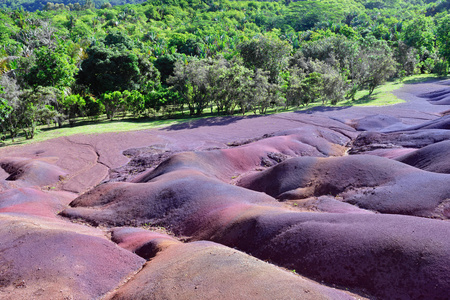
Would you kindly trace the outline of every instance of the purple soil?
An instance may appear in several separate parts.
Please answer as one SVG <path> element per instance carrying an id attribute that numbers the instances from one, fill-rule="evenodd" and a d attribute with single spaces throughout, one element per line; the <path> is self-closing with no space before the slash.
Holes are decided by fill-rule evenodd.
<path id="1" fill-rule="evenodd" d="M 396 158 L 396 160 L 423 170 L 431 172 L 450 174 L 450 141 L 447 140 L 433 144 L 427 146 L 415 151 Z"/>
<path id="2" fill-rule="evenodd" d="M 388 127 L 391 127 L 400 123 L 401 123 L 401 120 L 395 117 L 387 115 L 382 115 L 378 114 L 369 116 L 356 120 L 351 123 L 352 127 L 359 131 L 379 131 Z"/>
<path id="3" fill-rule="evenodd" d="M 17 188 L 15 189 L 11 189 L 4 192 L 0 193 L 0 213 L 5 213 L 5 212 L 38 216 L 53 217 L 67 206 L 77 195 L 65 192 L 45 192 L 32 188 Z"/>
<path id="4" fill-rule="evenodd" d="M 276 212 L 256 212 L 252 215 L 249 211 L 246 215 L 240 213 L 231 223 L 212 235 L 211 240 L 240 249 L 257 257 L 297 271 L 314 279 L 346 286 L 363 288 L 382 299 L 447 299 L 450 284 L 450 268 L 448 264 L 450 257 L 448 234 L 450 225 L 446 222 L 406 216 L 367 214 L 343 214 Z"/>
<path id="5" fill-rule="evenodd" d="M 37 159 L 15 158 L 5 158 L 0 160 L 0 167 L 10 175 L 4 180 L 14 182 L 13 185 L 18 187 L 41 186 L 55 185 L 65 177 L 68 175 L 67 172 L 51 163 L 52 159 Z"/>
<path id="6" fill-rule="evenodd" d="M 198 171 L 188 170 L 181 170 L 162 175 L 146 183 L 112 183 L 104 184 L 72 201 L 70 208 L 64 210 L 60 215 L 74 219 L 81 218 L 89 223 L 106 225 L 111 226 L 140 225 L 149 223 L 153 225 L 170 225 L 170 229 L 189 235 L 191 231 L 195 231 L 202 221 L 201 214 L 223 209 L 229 206 L 237 204 L 251 205 L 255 203 L 273 206 L 280 206 L 276 200 L 266 195 L 230 185 L 216 179 L 210 178 Z M 196 218 L 191 217 L 195 214 Z"/>
<path id="7" fill-rule="evenodd" d="M 370 132 L 363 132 L 353 141 L 349 153 L 352 154 L 364 153 L 370 151 L 381 149 L 392 149 L 413 148 L 415 149 L 424 147 L 436 143 L 447 140 L 450 140 L 450 130 L 438 129 L 423 129 L 419 130 L 405 131 L 388 133 Z"/>
<path id="8" fill-rule="evenodd" d="M 216 178 L 229 183 L 231 178 L 259 167 L 270 167 L 290 157 L 305 156 L 322 157 L 344 155 L 346 148 L 343 146 L 351 140 L 341 134 L 329 130 L 306 127 L 288 132 L 279 132 L 274 136 L 234 148 L 199 152 L 188 152 L 174 155 L 159 165 L 156 169 L 138 176 L 132 182 L 146 182 L 156 177 L 174 170 L 186 169 L 199 171 L 210 177 Z"/>
<path id="9" fill-rule="evenodd" d="M 161 251 L 172 245 L 181 244 L 181 242 L 174 238 L 166 234 L 149 231 L 141 228 L 129 227 L 118 227 L 111 230 L 112 235 L 111 240 L 116 243 L 121 247 L 127 250 L 135 253 L 141 257 L 148 260 L 152 258 Z"/>
<path id="10" fill-rule="evenodd" d="M 1 213 L 0 218 L 0 239 L 2 243 L 0 274 L 0 299 L 93 299 L 102 297 L 140 269 L 145 260 L 133 254 L 116 246 L 115 244 L 103 237 L 101 231 L 83 226 L 41 218 L 20 217 L 16 215 Z"/>
<path id="11" fill-rule="evenodd" d="M 422 97 L 428 100 L 431 104 L 436 105 L 450 105 L 450 89 L 446 87 L 446 89 L 439 90 L 434 92 L 427 93 L 420 95 Z"/>
<path id="12" fill-rule="evenodd" d="M 253 190 L 265 193 L 280 200 L 287 200 L 302 199 L 313 196 L 330 195 L 342 197 L 342 201 L 353 204 L 359 207 L 385 213 L 411 215 L 446 219 L 450 218 L 450 191 L 446 184 L 450 179 L 449 175 L 429 173 L 389 159 L 366 155 L 355 155 L 335 158 L 317 158 L 307 157 L 291 159 L 265 171 L 249 175 L 240 179 L 238 185 Z"/>
<path id="13" fill-rule="evenodd" d="M 304 209 L 306 211 L 320 212 L 337 213 L 366 213 L 373 214 L 374 212 L 368 210 L 362 209 L 356 206 L 341 201 L 341 199 L 336 199 L 335 197 L 327 196 L 316 197 L 308 198 L 300 200 L 288 200 L 284 202 L 287 204 L 292 205 L 292 207 L 298 210 Z"/>
<path id="14" fill-rule="evenodd" d="M 175 244 L 170 246 L 145 265 L 144 269 L 130 282 L 118 290 L 110 299 L 231 299 L 356 299 L 349 295 L 337 290 L 322 286 L 316 283 L 256 259 L 239 251 L 211 242 L 195 242 L 187 244 Z"/>
<path id="15" fill-rule="evenodd" d="M 407 103 L 386 107 L 319 107 L 306 111 L 267 116 L 210 118 L 170 126 L 166 128 L 122 133 L 71 136 L 23 146 L 0 148 L 1 161 L 8 162 L 0 172 L 0 212 L 2 243 L 0 247 L 0 298 L 48 299 L 69 297 L 87 299 L 113 296 L 124 299 L 199 298 L 235 297 L 297 298 L 306 285 L 295 276 L 260 260 L 266 260 L 331 285 L 360 289 L 383 299 L 446 299 L 450 285 L 449 222 L 421 217 L 445 219 L 450 217 L 450 205 L 447 184 L 450 175 L 424 171 L 447 166 L 445 144 L 450 138 L 450 119 L 441 112 L 450 110 L 450 105 L 435 105 L 420 96 L 444 89 L 445 81 L 434 80 L 426 83 L 408 84 L 394 92 Z M 104 232 L 85 225 L 73 224 L 59 216 L 108 227 L 161 225 L 173 231 L 175 238 L 137 228 L 114 228 Z M 306 282 L 313 299 L 323 296 L 334 299 L 343 295 L 313 282 Z M 224 245 L 201 242 L 183 244 L 179 239 L 210 240 Z M 140 256 L 150 260 L 142 271 L 135 275 L 144 261 Z M 74 192 L 82 195 L 66 206 L 73 194 L 65 192 Z M 386 157 L 404 159 L 414 166 L 391 160 Z M 237 182 L 265 193 L 235 186 Z M 226 246 L 233 247 L 251 254 L 253 258 Z M 372 156 L 345 156 L 351 154 L 366 153 Z M 99 184 L 106 181 L 129 181 Z"/>
<path id="16" fill-rule="evenodd" d="M 425 297 L 431 299 L 439 299 L 450 286 L 450 269 L 445 263 L 450 257 L 450 244 L 446 234 L 450 229 L 450 224 L 443 221 L 393 215 L 379 215 L 367 213 L 306 213 L 284 208 L 268 196 L 236 187 L 231 187 L 202 175 L 195 175 L 184 170 L 171 172 L 146 183 L 118 183 L 102 185 L 96 190 L 77 199 L 71 204 L 75 207 L 62 212 L 64 216 L 105 224 L 125 222 L 131 218 L 139 222 L 156 223 L 169 227 L 178 235 L 187 235 L 196 240 L 207 239 L 242 250 L 257 257 L 291 269 L 302 269 L 301 273 L 326 282 L 338 284 L 354 288 L 362 288 L 378 296 L 385 298 Z M 430 245 L 442 245 L 437 248 Z"/>

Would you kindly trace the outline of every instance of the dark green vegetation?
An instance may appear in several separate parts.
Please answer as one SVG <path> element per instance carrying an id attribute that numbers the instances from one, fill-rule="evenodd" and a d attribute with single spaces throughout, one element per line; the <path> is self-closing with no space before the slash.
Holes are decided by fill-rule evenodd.
<path id="1" fill-rule="evenodd" d="M 151 0 L 145 3 L 113 7 L 106 3 L 89 1 L 78 5 L 49 3 L 40 11 L 32 12 L 7 8 L 0 10 L 0 70 L 1 74 L 0 123 L 1 136 L 13 139 L 21 133 L 32 139 L 39 124 L 73 124 L 78 117 L 96 118 L 104 113 L 111 120 L 118 116 L 149 117 L 158 115 L 187 114 L 198 117 L 207 112 L 211 114 L 266 113 L 268 109 L 296 107 L 314 102 L 334 104 L 346 99 L 354 99 L 357 92 L 365 88 L 371 94 L 375 88 L 390 78 L 423 73 L 447 74 L 450 57 L 450 19 L 448 12 L 450 1 L 388 1 L 328 0 L 291 2 Z M 16 8 L 19 3 L 31 10 L 39 8 L 38 2 L 17 2 L 13 5 L 7 3 L 3 6 Z"/>

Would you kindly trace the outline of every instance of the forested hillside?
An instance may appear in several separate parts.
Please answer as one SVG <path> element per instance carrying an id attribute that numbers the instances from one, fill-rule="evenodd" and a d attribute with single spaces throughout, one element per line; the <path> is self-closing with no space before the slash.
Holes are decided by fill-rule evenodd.
<path id="1" fill-rule="evenodd" d="M 166 116 L 179 112 L 200 116 L 206 111 L 217 114 L 265 113 L 271 107 L 294 107 L 315 102 L 334 104 L 345 99 L 353 99 L 359 90 L 367 89 L 369 93 L 389 78 L 421 73 L 447 74 L 450 55 L 450 19 L 448 12 L 450 1 L 391 1 L 335 0 L 266 2 L 248 1 L 151 0 L 144 3 L 113 6 L 116 2 L 101 3 L 97 1 L 78 4 L 52 2 L 46 3 L 44 9 L 36 12 L 6 8 L 0 10 L 0 69 L 1 75 L 0 122 L 3 137 L 13 138 L 23 132 L 28 139 L 34 137 L 36 125 L 54 122 L 60 126 L 65 122 L 72 122 L 79 116 L 96 117 L 105 113 L 110 120 L 120 116 L 152 116 L 163 111 Z"/>

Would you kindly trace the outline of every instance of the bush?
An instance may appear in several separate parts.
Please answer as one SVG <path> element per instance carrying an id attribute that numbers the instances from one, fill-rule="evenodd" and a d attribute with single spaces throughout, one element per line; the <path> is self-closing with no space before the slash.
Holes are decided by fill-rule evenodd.
<path id="1" fill-rule="evenodd" d="M 433 71 L 433 73 L 437 74 L 440 76 L 446 76 L 448 73 L 448 64 L 447 62 L 443 60 L 439 60 L 435 65 Z"/>

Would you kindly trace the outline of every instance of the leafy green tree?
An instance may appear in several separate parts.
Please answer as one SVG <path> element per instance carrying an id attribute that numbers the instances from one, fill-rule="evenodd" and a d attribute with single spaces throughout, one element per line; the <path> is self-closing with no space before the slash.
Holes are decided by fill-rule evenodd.
<path id="1" fill-rule="evenodd" d="M 432 18 L 423 16 L 421 16 L 409 22 L 404 26 L 403 25 L 402 37 L 405 42 L 408 46 L 416 48 L 422 57 L 425 51 L 432 52 L 435 38 L 433 31 L 434 31 L 434 26 Z"/>
<path id="2" fill-rule="evenodd" d="M 87 51 L 88 58 L 81 63 L 80 71 L 77 77 L 77 83 L 87 85 L 97 98 L 108 91 L 143 90 L 151 83 L 159 82 L 159 73 L 149 61 L 143 57 L 124 49 L 120 50 L 114 47 L 110 49 L 103 44 L 94 46 L 90 47 Z"/>
<path id="3" fill-rule="evenodd" d="M 3 88 L 2 102 L 4 107 L 3 114 L 3 120 L 1 123 L 3 133 L 8 132 L 10 133 L 10 136 L 13 142 L 15 138 L 20 130 L 20 121 L 22 118 L 22 108 L 21 104 L 20 97 L 22 93 L 15 79 L 13 79 L 7 76 L 0 76 L 0 84 Z"/>
<path id="4" fill-rule="evenodd" d="M 312 72 L 307 75 L 302 82 L 303 93 L 301 99 L 302 99 L 301 103 L 304 105 L 308 105 L 308 104 L 313 102 L 321 97 L 321 93 L 320 92 L 323 85 L 323 81 L 322 74 L 321 74 L 317 72 Z"/>
<path id="5" fill-rule="evenodd" d="M 35 87 L 39 86 L 54 87 L 61 89 L 68 87 L 75 81 L 74 76 L 75 72 L 78 70 L 75 65 L 71 63 L 70 57 L 63 52 L 62 49 L 52 50 L 47 47 L 43 47 L 36 51 L 36 59 L 33 65 L 24 76 L 26 81 L 30 86 Z"/>
<path id="6" fill-rule="evenodd" d="M 305 68 L 305 62 L 307 59 L 318 60 L 322 61 L 336 68 L 344 73 L 347 72 L 350 66 L 350 62 L 355 56 L 358 50 L 358 46 L 357 42 L 349 39 L 344 36 L 336 36 L 326 37 L 320 40 L 303 43 L 301 51 L 296 53 L 291 59 L 290 66 L 296 66 L 301 68 Z"/>
<path id="7" fill-rule="evenodd" d="M 68 118 L 69 124 L 73 126 L 73 120 L 76 115 L 76 113 L 80 111 L 86 104 L 86 103 L 83 97 L 82 97 L 78 94 L 71 94 L 73 95 L 63 96 L 60 102 L 63 107 Z"/>
<path id="8" fill-rule="evenodd" d="M 114 31 L 106 35 L 104 42 L 105 45 L 109 47 L 114 47 L 118 48 L 118 50 L 128 49 L 129 50 L 136 48 L 136 43 L 125 33 L 121 31 Z"/>
<path id="9" fill-rule="evenodd" d="M 394 57 L 398 64 L 396 72 L 399 75 L 401 71 L 406 75 L 410 75 L 414 74 L 419 63 L 420 58 L 417 49 L 413 47 L 409 47 L 407 44 L 402 41 L 398 41 L 397 46 L 394 51 Z M 427 69 L 424 65 L 424 71 Z M 430 61 L 427 62 L 430 63 Z"/>
<path id="10" fill-rule="evenodd" d="M 183 98 L 189 109 L 191 115 L 201 115 L 204 109 L 208 106 L 209 102 L 211 89 L 206 79 L 207 71 L 207 62 L 204 60 L 194 60 L 187 62 L 180 60 L 175 63 L 174 76 L 169 77 L 168 83 L 172 85 L 172 90 L 176 91 Z"/>
<path id="11" fill-rule="evenodd" d="M 450 61 L 450 16 L 447 15 L 439 21 L 436 34 L 437 43 L 439 51 L 439 53 L 442 57 L 446 59 L 447 63 L 449 63 Z"/>
<path id="12" fill-rule="evenodd" d="M 49 123 L 60 117 L 60 113 L 55 110 L 52 104 L 57 102 L 59 91 L 53 88 L 39 86 L 38 88 L 24 90 L 21 95 L 20 100 L 19 109 L 20 115 L 18 115 L 20 120 L 19 123 L 22 130 L 25 135 L 26 139 L 30 139 L 34 138 L 36 128 L 39 123 Z"/>
<path id="13" fill-rule="evenodd" d="M 10 107 L 7 100 L 1 97 L 1 94 L 5 93 L 4 92 L 4 88 L 0 85 L 0 126 L 2 130 L 3 135 L 2 139 L 3 138 L 4 140 L 6 131 L 4 127 L 4 123 L 6 122 L 8 117 L 12 110 L 12 109 L 11 105 Z"/>
<path id="14" fill-rule="evenodd" d="M 176 53 L 174 54 L 166 54 L 158 57 L 153 63 L 155 67 L 159 72 L 161 77 L 161 83 L 166 84 L 167 84 L 167 81 L 168 77 L 173 75 L 174 73 L 175 64 L 177 60 L 182 59 L 182 55 Z"/>
<path id="15" fill-rule="evenodd" d="M 395 62 L 393 58 L 392 52 L 385 41 L 381 41 L 368 38 L 369 39 L 364 40 L 357 55 L 352 60 L 350 64 L 350 74 L 352 82 L 355 88 L 352 91 L 349 96 L 353 99 L 356 91 L 365 88 L 369 88 L 369 95 L 371 95 L 376 87 L 383 83 L 395 73 Z"/>
<path id="16" fill-rule="evenodd" d="M 125 101 L 123 96 L 121 92 L 119 91 L 115 91 L 113 92 L 107 92 L 102 95 L 100 99 L 103 104 L 104 105 L 107 117 L 109 120 L 113 120 L 113 119 L 115 115 L 119 110 L 125 106 Z"/>
<path id="17" fill-rule="evenodd" d="M 175 91 L 166 87 L 160 85 L 145 95 L 145 108 L 147 111 L 147 113 L 155 113 L 159 111 L 163 107 L 169 105 L 180 108 L 181 112 L 183 112 L 183 107 L 184 103 L 181 96 Z"/>
<path id="18" fill-rule="evenodd" d="M 286 107 L 293 106 L 300 106 L 303 95 L 303 81 L 307 75 L 299 69 L 290 70 L 288 74 L 286 90 Z"/>
<path id="19" fill-rule="evenodd" d="M 132 91 L 125 90 L 122 94 L 124 99 L 127 111 L 131 112 L 133 115 L 137 117 L 145 114 L 145 98 L 143 94 L 136 90 Z"/>
<path id="20" fill-rule="evenodd" d="M 267 110 L 270 106 L 276 105 L 280 105 L 282 101 L 281 95 L 278 83 L 269 83 L 269 76 L 268 72 L 265 72 L 260 69 L 256 69 L 253 76 L 252 81 L 252 88 L 251 92 L 252 108 L 256 115 L 258 109 L 261 114 L 265 114 Z"/>
<path id="21" fill-rule="evenodd" d="M 286 42 L 278 39 L 265 37 L 260 37 L 241 43 L 238 47 L 240 54 L 243 59 L 245 66 L 253 70 L 260 69 L 269 72 L 269 81 L 273 83 L 277 82 L 280 71 L 287 67 L 288 60 L 292 47 Z"/>
<path id="22" fill-rule="evenodd" d="M 215 103 L 219 113 L 233 114 L 238 105 L 243 115 L 253 105 L 250 103 L 252 84 L 252 78 L 253 72 L 242 65 L 240 61 L 236 60 L 230 61 L 230 62 L 222 58 L 215 61 L 209 66 L 208 75 L 209 84 L 212 90 L 211 95 L 211 100 Z"/>

